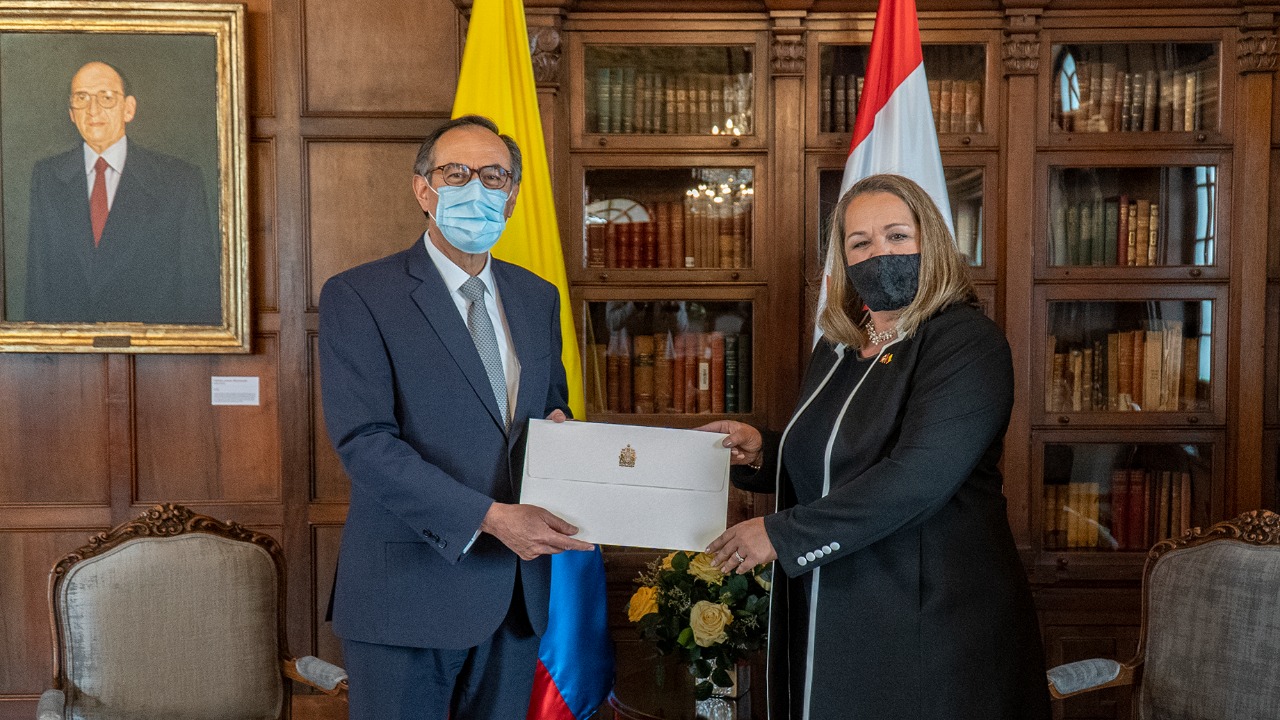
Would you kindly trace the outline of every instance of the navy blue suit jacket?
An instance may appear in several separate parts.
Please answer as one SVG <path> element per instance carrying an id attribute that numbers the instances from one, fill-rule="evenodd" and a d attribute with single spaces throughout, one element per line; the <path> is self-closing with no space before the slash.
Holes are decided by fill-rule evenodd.
<path id="1" fill-rule="evenodd" d="M 126 161 L 98 248 L 94 247 L 82 146 L 37 162 L 32 175 L 25 314 L 22 319 L 43 322 L 122 322 L 220 324 L 220 244 L 210 220 L 203 181 L 197 168 L 183 161 L 129 142 Z"/>
<path id="2" fill-rule="evenodd" d="M 468 552 L 464 553 L 492 502 L 517 502 L 523 465 L 523 438 L 528 418 L 543 418 L 557 407 L 568 412 L 566 379 L 560 355 L 559 295 L 553 286 L 522 268 L 490 258 L 521 372 L 511 431 L 505 431 L 486 372 L 464 321 L 420 238 L 407 250 L 335 275 L 321 293 L 319 338 L 323 404 L 328 432 L 351 480 L 351 498 L 340 551 L 333 610 L 334 632 L 343 639 L 410 647 L 467 648 L 483 642 L 499 627 L 511 605 L 518 562 L 528 616 L 538 635 L 545 630 L 549 595 L 550 557 L 524 562 L 492 535 L 481 534 Z"/>

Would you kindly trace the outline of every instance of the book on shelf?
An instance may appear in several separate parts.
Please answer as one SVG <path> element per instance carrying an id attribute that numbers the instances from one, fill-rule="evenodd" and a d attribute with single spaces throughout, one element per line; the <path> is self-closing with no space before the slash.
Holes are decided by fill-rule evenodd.
<path id="1" fill-rule="evenodd" d="M 726 350 L 725 333 L 716 331 L 709 333 L 710 356 L 710 411 L 715 414 L 725 414 L 726 362 Z"/>
<path id="2" fill-rule="evenodd" d="M 657 333 L 653 336 L 654 350 L 653 392 L 654 406 L 654 411 L 660 413 L 669 413 L 674 411 L 673 397 L 674 391 L 674 348 L 671 332 Z"/>
<path id="3" fill-rule="evenodd" d="M 1183 338 L 1182 381 L 1182 386 L 1180 396 L 1183 410 L 1194 411 L 1200 410 L 1198 399 L 1199 377 L 1199 340 L 1195 338 Z"/>
<path id="4" fill-rule="evenodd" d="M 821 79 L 820 86 L 820 130 L 823 132 L 834 132 L 833 107 L 833 88 L 831 76 L 825 76 Z"/>
<path id="5" fill-rule="evenodd" d="M 1127 469 L 1112 469 L 1110 476 L 1110 493 L 1109 532 L 1114 543 L 1111 547 L 1121 550 L 1128 549 L 1127 538 L 1129 491 L 1129 473 Z"/>
<path id="6" fill-rule="evenodd" d="M 840 76 L 833 76 L 834 83 L 833 96 L 834 100 L 833 109 L 834 132 L 839 133 L 845 133 L 848 131 L 847 122 L 847 87 Z"/>
<path id="7" fill-rule="evenodd" d="M 607 267 L 606 247 L 607 243 L 607 223 L 591 223 L 586 226 L 587 255 L 586 262 L 586 268 L 602 268 Z"/>
<path id="8" fill-rule="evenodd" d="M 649 85 L 651 75 L 647 73 L 638 73 L 635 78 L 635 85 L 633 95 L 634 106 L 632 110 L 633 124 L 630 132 L 639 133 L 645 133 L 650 131 L 651 125 L 649 118 L 649 106 L 652 100 L 652 90 Z"/>
<path id="9" fill-rule="evenodd" d="M 1139 198 L 1135 202 L 1135 214 L 1136 224 L 1132 226 L 1133 234 L 1130 240 L 1131 263 L 1140 266 L 1148 266 L 1150 256 L 1147 249 L 1147 244 L 1150 234 L 1151 204 L 1150 200 Z"/>
<path id="10" fill-rule="evenodd" d="M 844 75 L 844 80 L 846 87 L 846 99 L 845 122 L 846 128 L 852 133 L 856 122 L 856 115 L 860 101 L 864 82 L 864 78 L 853 74 Z"/>
<path id="11" fill-rule="evenodd" d="M 1153 266 L 1157 264 L 1158 254 L 1159 222 L 1159 203 L 1152 201 L 1149 206 L 1148 235 L 1146 240 L 1147 266 Z"/>
<path id="12" fill-rule="evenodd" d="M 612 132 L 612 107 L 611 96 L 613 85 L 612 68 L 597 68 L 595 95 L 597 124 L 597 132 L 604 133 Z"/>
<path id="13" fill-rule="evenodd" d="M 672 252 L 670 205 L 666 202 L 656 202 L 654 208 L 653 221 L 656 226 L 656 267 L 667 268 L 673 267 L 671 260 L 671 250 Z"/>
<path id="14" fill-rule="evenodd" d="M 633 408 L 636 413 L 654 413 L 654 339 L 652 335 L 643 334 L 635 336 L 633 345 L 634 353 L 632 362 L 633 374 L 632 378 L 633 398 Z"/>
<path id="15" fill-rule="evenodd" d="M 1115 264 L 1121 266 L 1129 265 L 1129 214 L 1130 202 L 1128 194 L 1121 194 L 1118 201 L 1116 240 L 1116 255 Z"/>
<path id="16" fill-rule="evenodd" d="M 724 413 L 739 413 L 738 388 L 738 373 L 739 335 L 730 333 L 724 335 L 723 365 L 724 381 Z"/>

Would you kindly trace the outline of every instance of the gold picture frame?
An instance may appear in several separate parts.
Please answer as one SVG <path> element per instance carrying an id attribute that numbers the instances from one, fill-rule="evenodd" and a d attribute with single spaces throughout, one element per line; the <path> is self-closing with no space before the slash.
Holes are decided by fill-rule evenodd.
<path id="1" fill-rule="evenodd" d="M 248 353 L 249 331 L 245 10 L 243 5 L 109 2 L 0 2 L 0 311 L 0 352 Z"/>

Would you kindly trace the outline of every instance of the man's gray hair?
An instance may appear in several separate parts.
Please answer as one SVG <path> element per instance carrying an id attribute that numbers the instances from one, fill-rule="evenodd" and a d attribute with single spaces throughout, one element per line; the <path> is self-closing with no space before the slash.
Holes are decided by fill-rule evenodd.
<path id="1" fill-rule="evenodd" d="M 460 127 L 473 126 L 483 128 L 499 136 L 506 146 L 511 157 L 511 166 L 510 170 L 513 184 L 519 184 L 522 176 L 522 157 L 520 149 L 512 137 L 500 133 L 496 124 L 488 118 L 480 115 L 465 115 L 446 122 L 434 130 L 425 138 L 418 151 L 414 166 L 414 173 L 426 178 L 435 166 L 434 150 L 435 145 L 442 136 L 449 131 Z"/>

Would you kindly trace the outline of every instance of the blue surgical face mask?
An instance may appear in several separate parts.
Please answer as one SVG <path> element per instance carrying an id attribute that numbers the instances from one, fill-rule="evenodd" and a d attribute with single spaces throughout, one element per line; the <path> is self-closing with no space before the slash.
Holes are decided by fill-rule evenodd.
<path id="1" fill-rule="evenodd" d="M 457 249 L 468 254 L 481 254 L 490 250 L 496 243 L 504 230 L 507 218 L 505 212 L 508 196 L 504 191 L 486 188 L 477 178 L 462 186 L 443 185 L 434 191 L 439 195 L 436 211 L 432 218 L 446 240 Z"/>

